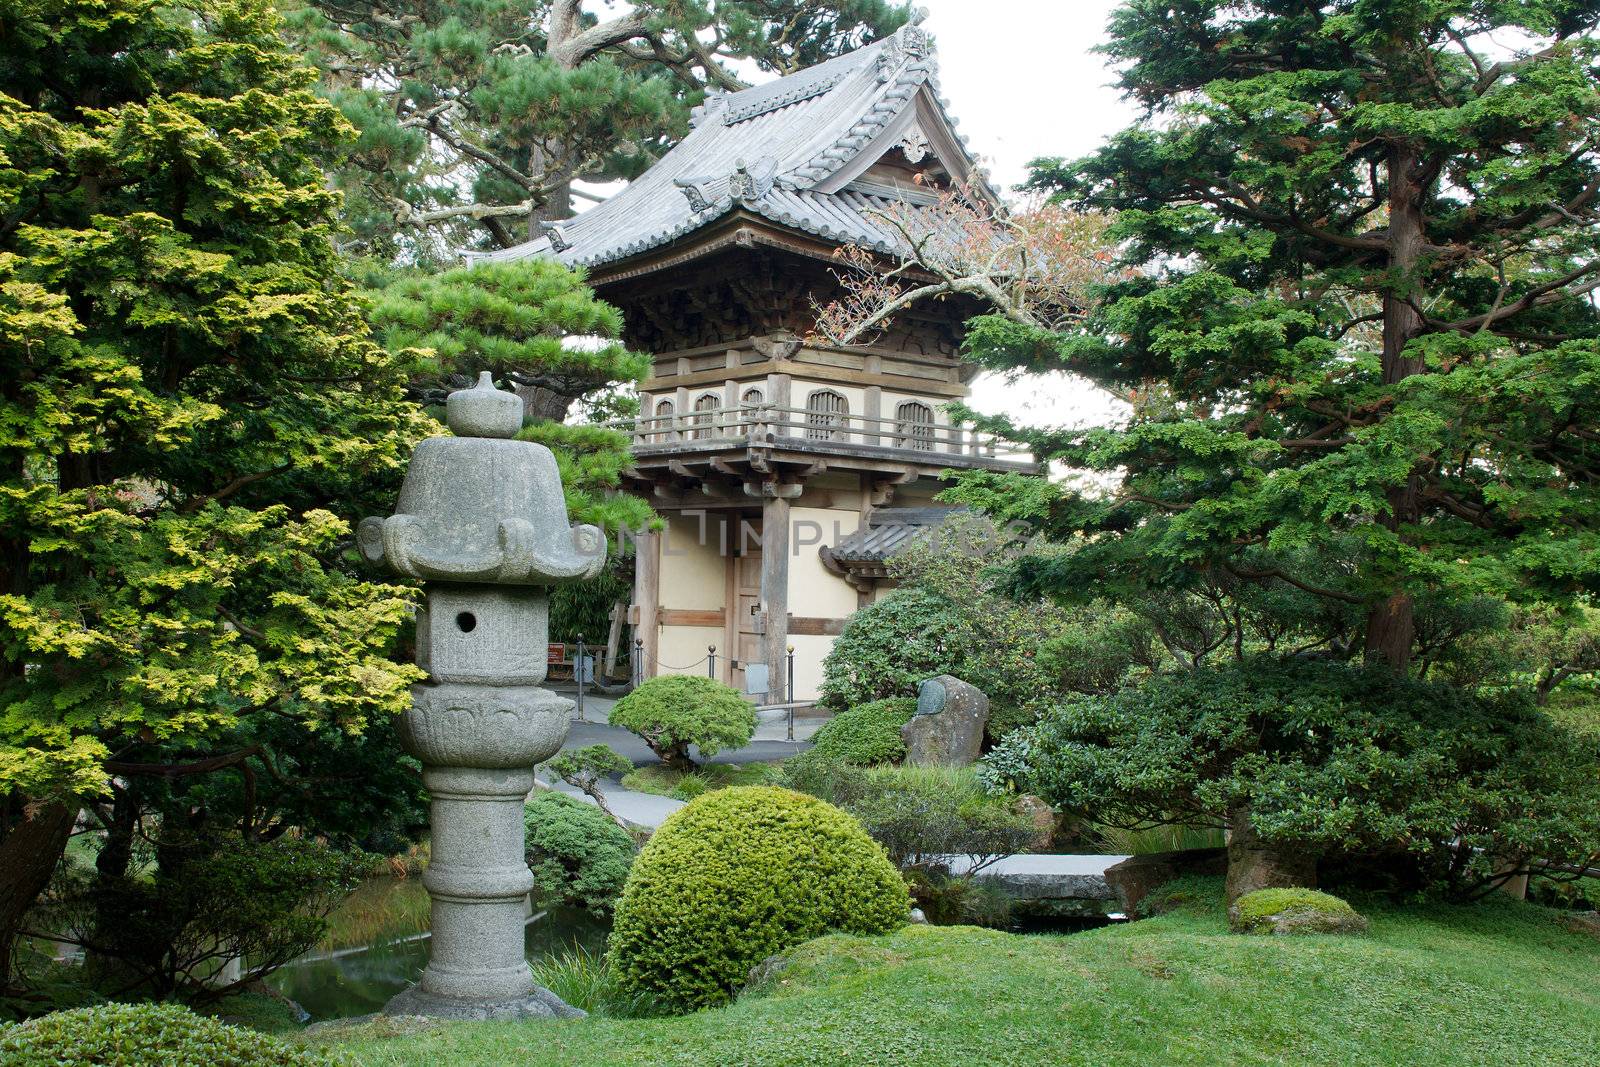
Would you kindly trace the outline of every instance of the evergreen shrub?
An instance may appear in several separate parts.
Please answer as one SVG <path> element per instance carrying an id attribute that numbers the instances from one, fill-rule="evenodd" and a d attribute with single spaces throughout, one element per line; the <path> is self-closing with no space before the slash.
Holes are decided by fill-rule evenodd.
<path id="1" fill-rule="evenodd" d="M 610 911 L 621 892 L 637 849 L 631 836 L 595 806 L 549 790 L 538 794 L 525 806 L 526 858 L 536 881 L 535 891 L 548 903 L 584 907 L 603 914 Z"/>
<path id="2" fill-rule="evenodd" d="M 696 675 L 667 675 L 645 681 L 614 705 L 608 719 L 610 725 L 625 728 L 641 737 L 656 755 L 668 764 L 686 770 L 695 766 L 688 754 L 688 746 L 695 745 L 704 759 L 725 747 L 739 748 L 749 742 L 756 727 L 755 707 L 736 690 L 712 679 Z"/>
<path id="3" fill-rule="evenodd" d="M 107 1065 L 159 1065 L 166 1067 L 343 1067 L 352 1061 L 331 1052 L 298 1047 L 254 1031 L 202 1017 L 176 1004 L 109 1004 L 49 1014 L 24 1023 L 0 1027 L 0 1062 L 9 1067 L 103 1067 Z"/>
<path id="4" fill-rule="evenodd" d="M 916 700 L 911 698 L 889 698 L 866 703 L 840 713 L 820 728 L 812 739 L 812 751 L 825 757 L 856 765 L 867 766 L 898 762 L 906 755 L 900 729 L 909 722 L 916 710 Z"/>

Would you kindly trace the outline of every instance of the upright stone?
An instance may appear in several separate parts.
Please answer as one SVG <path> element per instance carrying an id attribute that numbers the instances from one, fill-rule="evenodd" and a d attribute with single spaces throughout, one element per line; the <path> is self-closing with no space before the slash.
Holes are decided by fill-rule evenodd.
<path id="1" fill-rule="evenodd" d="M 916 713 L 901 731 L 907 754 L 904 762 L 911 765 L 966 765 L 974 762 L 979 756 L 989 712 L 989 700 L 981 690 L 953 676 L 943 675 L 925 681 L 920 684 Z"/>
<path id="2" fill-rule="evenodd" d="M 569 526 L 556 462 L 545 446 L 511 439 L 521 427 L 523 405 L 515 395 L 496 389 L 486 372 L 475 388 L 450 394 L 446 417 L 455 436 L 429 438 L 416 447 L 393 517 L 364 519 L 357 533 L 363 555 L 404 575 L 425 580 L 426 605 L 417 619 L 418 661 L 430 678 L 412 689 L 413 703 L 398 727 L 403 744 L 424 764 L 423 781 L 430 794 L 431 860 L 422 880 L 432 899 L 430 960 L 418 984 L 390 1000 L 385 1012 L 462 1019 L 546 1017 L 582 1014 L 536 984 L 524 956 L 524 901 L 534 882 L 524 859 L 523 803 L 534 782 L 533 767 L 557 752 L 568 730 L 571 702 L 545 689 L 549 585 L 562 580 L 593 577 L 604 563 L 605 539 L 594 526 Z"/>

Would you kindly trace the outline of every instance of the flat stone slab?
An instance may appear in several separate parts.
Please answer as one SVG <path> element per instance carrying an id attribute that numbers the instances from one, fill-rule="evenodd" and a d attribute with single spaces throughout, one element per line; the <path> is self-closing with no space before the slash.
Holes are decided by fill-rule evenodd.
<path id="1" fill-rule="evenodd" d="M 383 1015 L 469 1021 L 568 1018 L 584 1017 L 586 1012 L 567 1004 L 553 993 L 541 988 L 524 997 L 505 999 L 459 998 L 431 994 L 414 985 L 389 1000 L 383 1010 Z"/>
<path id="2" fill-rule="evenodd" d="M 1129 857 L 1120 855 L 1046 854 L 1020 854 L 1001 858 L 977 873 L 977 879 L 998 885 L 1025 911 L 1050 914 L 1103 914 L 1117 909 L 1117 895 L 1105 878 L 1104 870 Z M 970 865 L 966 857 L 951 857 L 950 867 L 953 873 L 963 874 Z"/>

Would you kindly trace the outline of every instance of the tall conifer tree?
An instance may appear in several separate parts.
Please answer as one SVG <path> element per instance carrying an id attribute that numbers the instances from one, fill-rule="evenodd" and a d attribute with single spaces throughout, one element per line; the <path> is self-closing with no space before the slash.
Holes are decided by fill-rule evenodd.
<path id="1" fill-rule="evenodd" d="M 539 222 L 570 215 L 572 179 L 603 180 L 634 177 L 686 132 L 689 108 L 707 92 L 742 88 L 737 69 L 787 75 L 893 31 L 908 18 L 909 5 L 898 0 L 653 0 L 604 4 L 600 16 L 577 0 L 485 0 L 468 4 L 418 0 L 303 0 L 288 16 L 295 40 L 323 68 L 325 89 L 361 133 L 337 175 L 347 198 L 347 219 L 368 254 L 443 261 L 455 247 L 507 247 L 540 235 Z"/>
<path id="2" fill-rule="evenodd" d="M 268 0 L 48 0 L 39 4 L 0 0 L 0 508 L 0 983 L 18 922 L 50 874 L 81 808 L 112 824 L 131 780 L 282 769 L 262 765 L 265 724 L 354 734 L 405 705 L 415 670 L 387 658 L 410 602 L 406 589 L 366 582 L 351 571 L 350 520 L 388 503 L 409 446 L 434 425 L 403 398 L 403 369 L 372 343 L 334 249 L 338 196 L 327 188 L 322 163 L 350 131 L 338 111 L 314 92 L 316 73 L 283 48 L 280 22 Z"/>
<path id="3" fill-rule="evenodd" d="M 1600 5 L 1590 0 L 1253 0 L 1129 0 L 1114 14 L 1108 51 L 1147 116 L 1086 159 L 1037 163 L 1032 185 L 1080 207 L 1120 213 L 1114 234 L 1133 279 L 1112 286 L 1078 331 L 1056 334 L 1002 315 L 977 321 L 968 346 L 994 367 L 1073 370 L 1136 400 L 1127 420 L 1081 432 L 1019 432 L 1052 461 L 1124 475 L 1114 493 L 1083 495 L 974 474 L 959 491 L 967 500 L 1036 522 L 1064 540 L 1089 532 L 1080 550 L 1024 567 L 1025 583 L 1055 591 L 1173 591 L 1211 580 L 1277 589 L 1321 603 L 1326 646 L 1405 670 L 1417 645 L 1416 608 L 1486 597 L 1564 601 L 1600 586 L 1600 130 Z"/>

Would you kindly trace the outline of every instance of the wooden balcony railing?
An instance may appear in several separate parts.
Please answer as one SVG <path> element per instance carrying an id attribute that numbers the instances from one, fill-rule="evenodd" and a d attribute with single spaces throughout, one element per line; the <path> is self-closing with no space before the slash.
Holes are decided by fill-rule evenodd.
<path id="1" fill-rule="evenodd" d="M 765 445 L 784 439 L 814 443 L 819 446 L 847 445 L 889 448 L 906 452 L 979 457 L 1027 463 L 1034 459 L 1026 450 L 965 425 L 942 422 L 927 423 L 764 404 L 741 404 L 734 407 L 614 421 L 607 425 L 632 435 L 635 451 L 679 450 L 716 447 L 745 442 Z"/>

